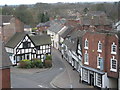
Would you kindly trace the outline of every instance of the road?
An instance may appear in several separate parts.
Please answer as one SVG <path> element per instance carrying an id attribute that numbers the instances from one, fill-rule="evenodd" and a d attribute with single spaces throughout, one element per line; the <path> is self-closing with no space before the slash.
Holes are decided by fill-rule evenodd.
<path id="1" fill-rule="evenodd" d="M 37 72 L 31 73 L 33 72 L 27 73 L 19 71 L 18 70 L 13 68 L 11 71 L 11 84 L 12 88 L 53 88 L 50 84 L 51 81 L 57 76 L 65 70 L 65 67 L 63 62 L 61 62 L 61 58 L 60 54 L 57 50 L 53 49 L 52 48 L 53 62 L 53 67 L 47 70 L 41 72 Z"/>

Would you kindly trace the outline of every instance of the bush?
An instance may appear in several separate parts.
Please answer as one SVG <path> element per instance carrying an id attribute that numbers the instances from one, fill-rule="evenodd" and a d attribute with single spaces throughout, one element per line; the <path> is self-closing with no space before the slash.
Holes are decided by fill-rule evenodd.
<path id="1" fill-rule="evenodd" d="M 48 68 L 52 66 L 52 61 L 50 60 L 46 60 L 44 61 L 45 65 L 45 68 Z"/>
<path id="2" fill-rule="evenodd" d="M 41 60 L 35 60 L 33 61 L 32 62 L 32 67 L 41 68 L 43 68 L 43 65 Z"/>
<path id="3" fill-rule="evenodd" d="M 21 60 L 19 63 L 19 67 L 22 68 L 31 68 L 31 61 L 26 59 L 25 60 Z"/>
<path id="4" fill-rule="evenodd" d="M 52 56 L 50 55 L 46 55 L 46 60 L 52 60 Z"/>
<path id="5" fill-rule="evenodd" d="M 24 59 L 26 60 L 21 60 L 19 63 L 19 67 L 22 68 L 43 68 L 43 64 L 41 60 L 36 58 L 37 59 L 28 60 Z"/>

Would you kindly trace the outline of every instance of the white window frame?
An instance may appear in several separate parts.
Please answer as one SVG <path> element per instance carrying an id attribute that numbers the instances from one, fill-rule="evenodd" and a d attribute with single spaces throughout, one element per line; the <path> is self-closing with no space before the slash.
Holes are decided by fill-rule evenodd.
<path id="1" fill-rule="evenodd" d="M 97 78 L 99 77 L 99 75 L 102 77 L 102 75 L 98 74 L 97 72 L 96 74 L 96 84 L 99 88 L 100 87 L 102 86 L 102 82 L 103 81 L 101 79 L 103 78 Z M 98 82 L 99 82 L 101 83 L 99 84 Z M 100 82 L 99 80 L 101 80 Z"/>
<path id="2" fill-rule="evenodd" d="M 88 45 L 89 46 L 87 38 L 86 37 L 85 41 L 84 45 L 85 43 L 84 49 L 88 49 Z"/>
<path id="3" fill-rule="evenodd" d="M 117 50 L 117 45 L 115 45 L 114 41 L 111 46 L 111 54 L 116 54 Z M 113 51 L 113 46 L 115 46 L 115 51 Z"/>
<path id="4" fill-rule="evenodd" d="M 100 68 L 99 61 L 99 58 L 103 59 L 102 58 L 101 56 L 100 58 L 100 53 L 98 57 L 97 55 L 97 68 L 101 69 Z"/>
<path id="5" fill-rule="evenodd" d="M 110 61 L 110 71 L 117 72 L 117 61 L 114 56 L 113 56 Z M 112 66 L 112 61 L 115 60 L 116 62 L 116 68 L 115 70 Z"/>
<path id="6" fill-rule="evenodd" d="M 89 56 L 87 52 L 88 51 L 85 51 L 84 58 L 84 64 L 89 65 Z M 87 58 L 86 56 L 87 54 Z"/>
<path id="7" fill-rule="evenodd" d="M 98 43 L 98 50 L 96 51 L 101 52 L 102 52 L 102 44 L 100 40 Z M 99 48 L 100 46 L 101 44 L 101 49 Z"/>

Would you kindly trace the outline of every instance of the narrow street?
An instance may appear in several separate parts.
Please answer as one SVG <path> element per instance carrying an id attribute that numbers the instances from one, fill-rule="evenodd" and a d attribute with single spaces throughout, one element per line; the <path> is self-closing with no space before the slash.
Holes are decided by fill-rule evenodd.
<path id="1" fill-rule="evenodd" d="M 61 56 L 60 52 L 55 49 L 52 49 L 53 61 L 53 67 L 49 69 L 42 70 L 38 69 L 25 69 L 25 70 L 14 67 L 11 68 L 11 84 L 12 88 L 53 88 L 61 86 L 59 87 L 62 88 L 71 88 L 69 87 L 76 88 L 82 88 L 84 87 L 89 88 L 88 85 L 79 84 L 79 73 L 78 75 L 77 71 L 72 70 L 72 67 L 66 62 L 68 61 L 63 60 L 61 57 Z"/>

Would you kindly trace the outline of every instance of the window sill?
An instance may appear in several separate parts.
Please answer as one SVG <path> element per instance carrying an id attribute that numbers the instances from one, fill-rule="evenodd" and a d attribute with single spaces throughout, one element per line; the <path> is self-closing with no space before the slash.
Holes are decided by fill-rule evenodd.
<path id="1" fill-rule="evenodd" d="M 110 71 L 114 72 L 118 72 L 117 71 L 116 69 L 110 69 Z"/>
<path id="2" fill-rule="evenodd" d="M 84 49 L 88 49 L 88 47 L 84 47 Z"/>
<path id="3" fill-rule="evenodd" d="M 97 50 L 97 52 L 102 52 L 102 50 Z"/>
<path id="4" fill-rule="evenodd" d="M 97 66 L 98 69 L 100 69 L 100 66 Z"/>
<path id="5" fill-rule="evenodd" d="M 89 65 L 89 63 L 88 62 L 84 62 L 84 64 Z"/>
<path id="6" fill-rule="evenodd" d="M 116 56 L 116 52 L 111 52 L 111 54 L 115 54 Z"/>

